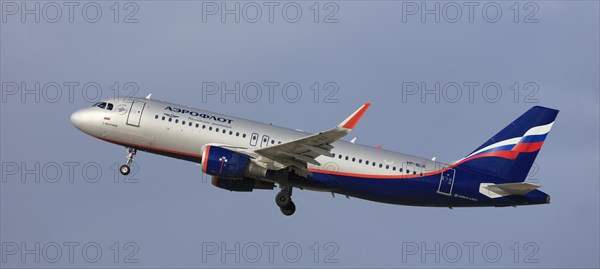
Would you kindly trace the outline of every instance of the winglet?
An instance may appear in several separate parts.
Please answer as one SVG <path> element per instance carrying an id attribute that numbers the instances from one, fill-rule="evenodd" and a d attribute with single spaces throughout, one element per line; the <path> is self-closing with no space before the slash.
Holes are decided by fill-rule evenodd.
<path id="1" fill-rule="evenodd" d="M 350 116 L 339 125 L 337 126 L 340 128 L 348 129 L 352 130 L 356 125 L 360 119 L 368 109 L 369 108 L 371 104 L 370 103 L 366 103 L 357 110 Z"/>

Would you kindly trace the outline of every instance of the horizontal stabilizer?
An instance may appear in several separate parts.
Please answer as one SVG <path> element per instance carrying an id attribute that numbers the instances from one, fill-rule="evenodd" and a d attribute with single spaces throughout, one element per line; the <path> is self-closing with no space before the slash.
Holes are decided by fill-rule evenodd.
<path id="1" fill-rule="evenodd" d="M 517 183 L 496 184 L 490 183 L 480 183 L 480 193 L 481 193 L 491 198 L 495 198 L 513 195 L 524 195 L 539 188 L 540 186 L 535 184 L 523 182 Z"/>

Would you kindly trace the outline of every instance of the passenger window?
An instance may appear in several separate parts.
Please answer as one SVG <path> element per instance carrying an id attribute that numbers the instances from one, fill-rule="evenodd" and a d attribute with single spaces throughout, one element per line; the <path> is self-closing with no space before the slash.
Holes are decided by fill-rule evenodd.
<path id="1" fill-rule="evenodd" d="M 226 130 L 224 128 L 222 132 L 224 134 L 226 134 Z"/>
<path id="2" fill-rule="evenodd" d="M 215 131 L 218 132 L 219 132 L 219 128 L 216 128 Z"/>
<path id="3" fill-rule="evenodd" d="M 229 135 L 233 135 L 233 131 L 231 131 L 230 130 Z"/>
<path id="4" fill-rule="evenodd" d="M 349 157 L 347 156 L 346 155 L 345 160 L 349 160 Z"/>
<path id="5" fill-rule="evenodd" d="M 359 159 L 359 163 L 362 163 L 362 159 Z"/>
<path id="6" fill-rule="evenodd" d="M 394 166 L 392 170 L 395 171 L 396 171 L 396 167 Z"/>
<path id="7" fill-rule="evenodd" d="M 275 141 L 273 140 L 271 140 L 271 144 L 275 144 Z"/>
<path id="8" fill-rule="evenodd" d="M 239 137 L 240 133 L 238 132 L 236 132 L 236 137 Z"/>
<path id="9" fill-rule="evenodd" d="M 243 138 L 246 138 L 246 134 L 243 134 Z"/>
<path id="10" fill-rule="evenodd" d="M 172 122 L 172 118 L 169 118 L 168 121 L 171 122 Z"/>
<path id="11" fill-rule="evenodd" d="M 162 116 L 162 120 L 164 121 L 165 120 L 165 116 Z"/>
<path id="12" fill-rule="evenodd" d="M 190 126 L 192 126 L 192 121 L 191 123 L 190 121 L 188 126 L 192 127 Z"/>
<path id="13" fill-rule="evenodd" d="M 107 109 L 112 111 L 113 109 L 113 104 L 112 103 L 108 103 L 107 108 Z"/>
<path id="14" fill-rule="evenodd" d="M 158 119 L 160 117 L 157 115 L 155 115 L 155 119 Z"/>
<path id="15" fill-rule="evenodd" d="M 357 161 L 356 160 L 353 156 L 352 161 L 353 162 Z"/>
<path id="16" fill-rule="evenodd" d="M 379 168 L 382 168 L 383 166 L 383 164 L 379 164 Z"/>
<path id="17" fill-rule="evenodd" d="M 209 127 L 209 131 L 212 131 L 213 128 L 211 127 Z"/>
<path id="18" fill-rule="evenodd" d="M 376 166 L 376 162 L 373 162 L 372 165 L 373 166 L 375 167 Z"/>
<path id="19" fill-rule="evenodd" d="M 185 125 L 186 122 L 184 121 L 182 121 L 182 125 Z"/>

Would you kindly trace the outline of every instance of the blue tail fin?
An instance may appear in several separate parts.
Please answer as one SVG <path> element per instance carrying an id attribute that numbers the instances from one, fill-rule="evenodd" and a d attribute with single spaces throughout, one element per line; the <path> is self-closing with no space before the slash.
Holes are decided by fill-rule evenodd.
<path id="1" fill-rule="evenodd" d="M 552 126 L 559 111 L 554 109 L 547 108 L 539 106 L 534 106 L 506 127 L 472 152 L 459 162 L 458 166 L 499 177 L 503 178 L 511 182 L 523 182 L 526 178 L 528 173 Z"/>

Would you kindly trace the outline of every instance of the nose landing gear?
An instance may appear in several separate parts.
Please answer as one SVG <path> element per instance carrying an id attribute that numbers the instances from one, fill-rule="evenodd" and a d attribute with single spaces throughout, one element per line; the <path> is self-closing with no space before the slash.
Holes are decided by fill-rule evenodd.
<path id="1" fill-rule="evenodd" d="M 296 207 L 292 200 L 291 199 L 292 191 L 292 187 L 285 187 L 276 195 L 275 199 L 277 206 L 281 208 L 280 209 L 283 214 L 287 216 L 291 216 L 295 213 Z"/>
<path id="2" fill-rule="evenodd" d="M 131 170 L 130 165 L 132 162 L 134 157 L 137 153 L 137 150 L 134 148 L 128 148 L 128 151 L 129 153 L 127 157 L 127 161 L 126 164 L 122 165 L 119 170 L 120 170 L 120 173 L 125 176 L 129 174 Z"/>
<path id="3" fill-rule="evenodd" d="M 289 216 L 293 215 L 295 213 L 296 207 L 294 203 L 292 202 L 286 207 L 279 208 L 284 215 Z"/>

